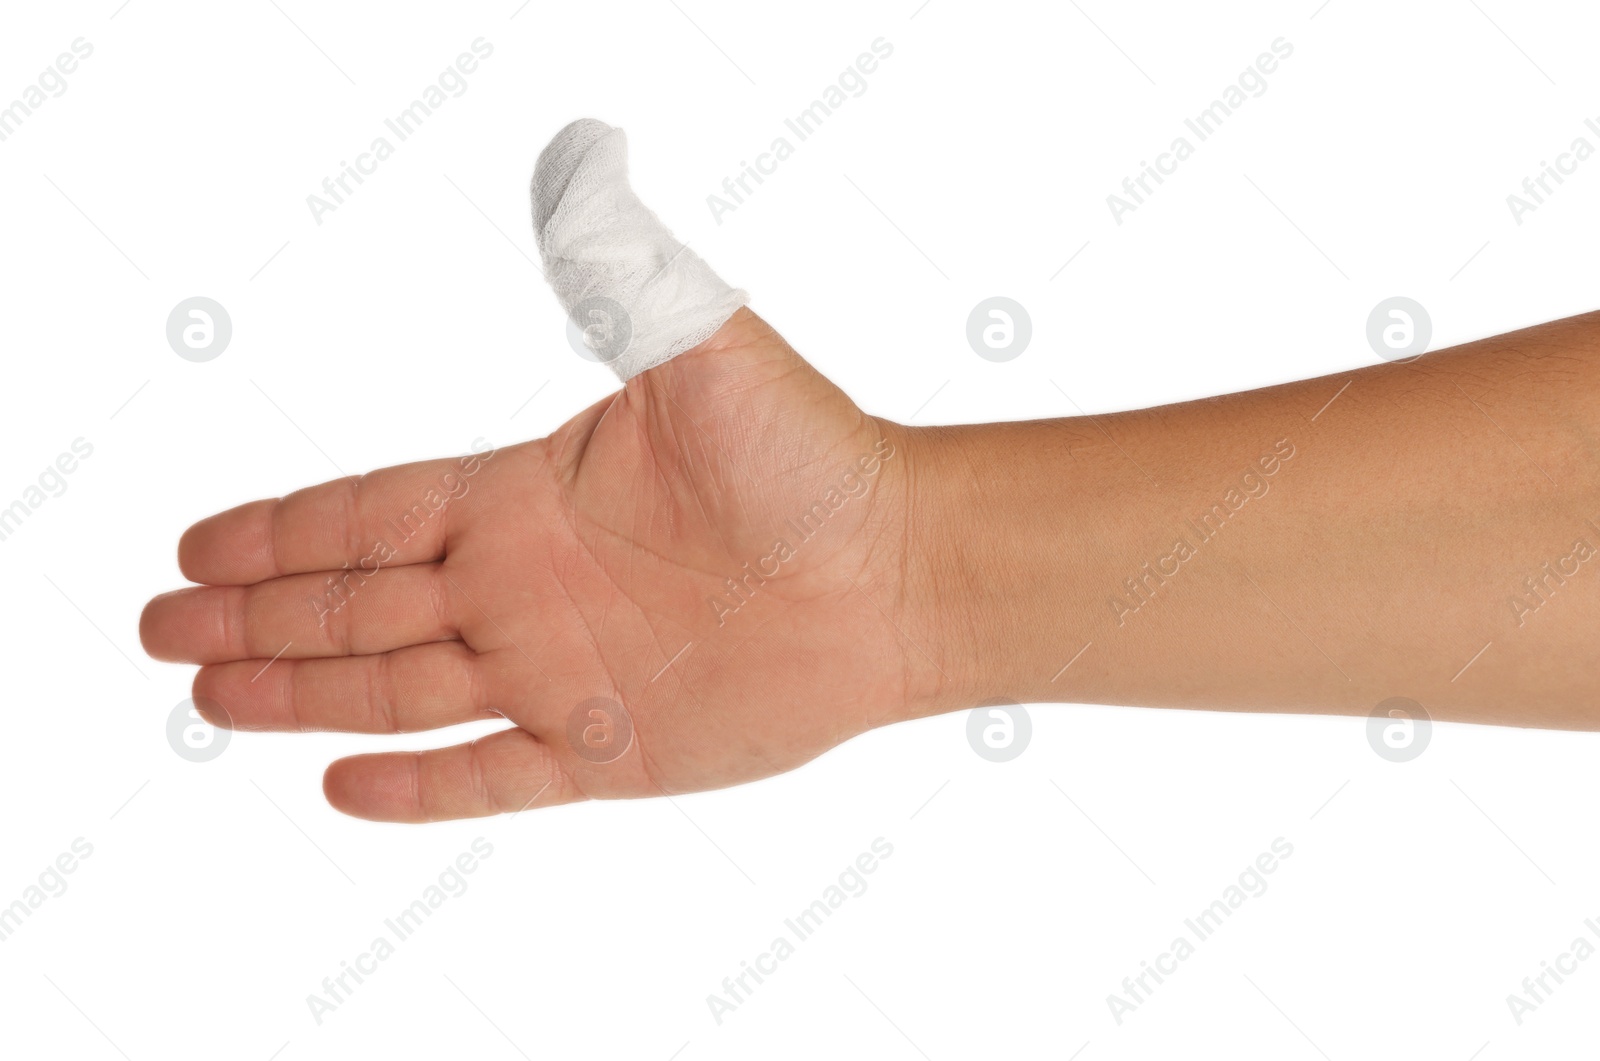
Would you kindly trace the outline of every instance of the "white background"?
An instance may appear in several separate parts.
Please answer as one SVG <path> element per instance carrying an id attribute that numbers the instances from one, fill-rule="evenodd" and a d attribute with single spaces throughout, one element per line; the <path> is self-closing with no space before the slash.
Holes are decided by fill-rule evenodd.
<path id="1" fill-rule="evenodd" d="M 1406 294 L 1431 311 L 1437 347 L 1594 308 L 1600 161 L 1590 161 L 1518 226 L 1505 199 L 1599 117 L 1592 5 L 1478 0 L 1301 3 L 737 2 L 352 4 L 102 1 L 8 6 L 0 39 L 0 105 L 82 36 L 94 53 L 0 148 L 4 370 L 0 506 L 11 503 L 79 436 L 94 452 L 0 549 L 6 595 L 2 906 L 81 836 L 94 852 L 0 949 L 0 1050 L 9 1056 L 304 1058 L 384 1055 L 500 1058 L 1001 1057 L 1543 1058 L 1569 1055 L 1592 1035 L 1600 961 L 1589 961 L 1518 1027 L 1504 1000 L 1600 916 L 1594 735 L 1437 725 L 1422 757 L 1398 766 L 1372 753 L 1363 720 L 1039 706 L 1025 754 L 999 766 L 972 753 L 959 714 L 874 732 L 791 774 L 726 792 L 419 827 L 371 825 L 330 811 L 318 783 L 331 758 L 430 739 L 241 734 L 211 763 L 185 762 L 167 745 L 166 724 L 192 673 L 142 656 L 135 621 L 146 598 L 181 583 L 173 546 L 184 526 L 215 510 L 354 471 L 542 435 L 615 387 L 610 373 L 569 349 L 560 312 L 534 267 L 525 188 L 538 149 L 566 121 L 592 115 L 628 129 L 639 193 L 808 357 L 873 412 L 916 424 L 1040 417 L 1110 410 L 1236 390 L 1373 363 L 1364 320 L 1379 299 Z M 1105 200 L 1280 36 L 1294 55 L 1145 205 L 1115 224 Z M 1295 847 L 1270 882 L 1120 1027 L 1105 1002 L 1279 836 Z M 471 882 L 319 1025 L 305 1002 L 479 836 L 494 846 Z M 705 1002 L 879 836 L 895 850 L 854 897 L 719 1026 Z M 716 223 L 705 201 L 880 36 L 894 54 L 746 203 Z M 494 55 L 338 209 L 315 223 L 305 202 L 479 36 Z M 963 334 L 973 304 L 998 293 L 1028 306 L 1035 334 L 1024 356 L 1000 365 L 975 357 Z M 211 363 L 181 361 L 164 337 L 168 311 L 194 294 L 219 300 L 233 320 L 232 344 Z"/>

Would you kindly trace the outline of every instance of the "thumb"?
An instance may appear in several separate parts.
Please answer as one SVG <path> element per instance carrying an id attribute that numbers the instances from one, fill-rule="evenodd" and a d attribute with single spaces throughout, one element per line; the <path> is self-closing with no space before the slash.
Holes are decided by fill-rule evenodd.
<path id="1" fill-rule="evenodd" d="M 609 364 L 623 382 L 709 340 L 747 300 L 746 293 L 729 287 L 701 258 L 674 237 L 658 217 L 641 202 L 628 183 L 626 138 L 623 131 L 593 119 L 581 119 L 560 130 L 538 158 L 531 189 L 534 229 L 547 281 L 596 358 Z"/>

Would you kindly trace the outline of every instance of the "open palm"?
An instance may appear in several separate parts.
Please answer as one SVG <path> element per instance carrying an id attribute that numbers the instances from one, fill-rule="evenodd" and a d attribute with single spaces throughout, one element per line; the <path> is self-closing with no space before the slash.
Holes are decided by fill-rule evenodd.
<path id="1" fill-rule="evenodd" d="M 919 649 L 907 596 L 910 458 L 904 430 L 865 415 L 749 310 L 742 310 L 706 345 L 640 376 L 548 437 L 483 455 L 397 467 L 234 508 L 191 527 L 179 545 L 181 570 L 199 585 L 154 599 L 140 621 L 144 645 L 154 657 L 204 664 L 195 680 L 196 703 L 214 722 L 242 729 L 409 732 L 502 715 L 517 726 L 454 748 L 355 756 L 330 766 L 324 788 L 335 807 L 369 819 L 419 821 L 490 814 L 589 798 L 635 797 L 724 786 L 786 770 L 872 726 L 908 716 L 942 673 Z"/>

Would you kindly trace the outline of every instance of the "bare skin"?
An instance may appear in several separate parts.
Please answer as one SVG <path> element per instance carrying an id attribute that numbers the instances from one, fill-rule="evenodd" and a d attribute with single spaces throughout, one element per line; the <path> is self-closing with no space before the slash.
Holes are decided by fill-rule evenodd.
<path id="1" fill-rule="evenodd" d="M 180 568 L 197 586 L 155 598 L 141 617 L 142 642 L 155 658 L 198 663 L 195 698 L 220 705 L 212 721 L 241 729 L 409 732 L 504 715 L 515 727 L 455 748 L 347 757 L 328 768 L 324 791 L 338 810 L 370 819 L 414 822 L 483 815 L 594 798 L 628 798 L 722 787 L 789 770 L 868 728 L 1000 699 L 1366 714 L 1391 695 L 1419 700 L 1434 718 L 1578 728 L 1600 725 L 1593 630 L 1600 628 L 1600 410 L 1600 313 L 1561 321 L 1422 358 L 1228 397 L 1106 417 L 913 430 L 864 414 L 755 315 L 743 309 L 705 345 L 635 379 L 549 437 L 474 458 L 402 466 L 235 508 L 196 524 L 179 543 Z M 588 746 L 595 702 L 632 719 L 633 738 L 611 762 Z"/>

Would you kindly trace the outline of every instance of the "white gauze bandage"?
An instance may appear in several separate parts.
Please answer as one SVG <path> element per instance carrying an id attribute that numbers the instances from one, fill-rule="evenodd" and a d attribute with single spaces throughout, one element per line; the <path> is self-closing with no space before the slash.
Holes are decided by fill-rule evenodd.
<path id="1" fill-rule="evenodd" d="M 536 166 L 531 189 L 534 229 L 548 282 L 596 359 L 608 363 L 623 381 L 695 347 L 711 336 L 748 298 L 745 292 L 728 287 L 701 258 L 681 244 L 635 194 L 628 183 L 626 135 L 620 130 L 593 119 L 581 119 L 562 129 L 542 152 Z"/>

